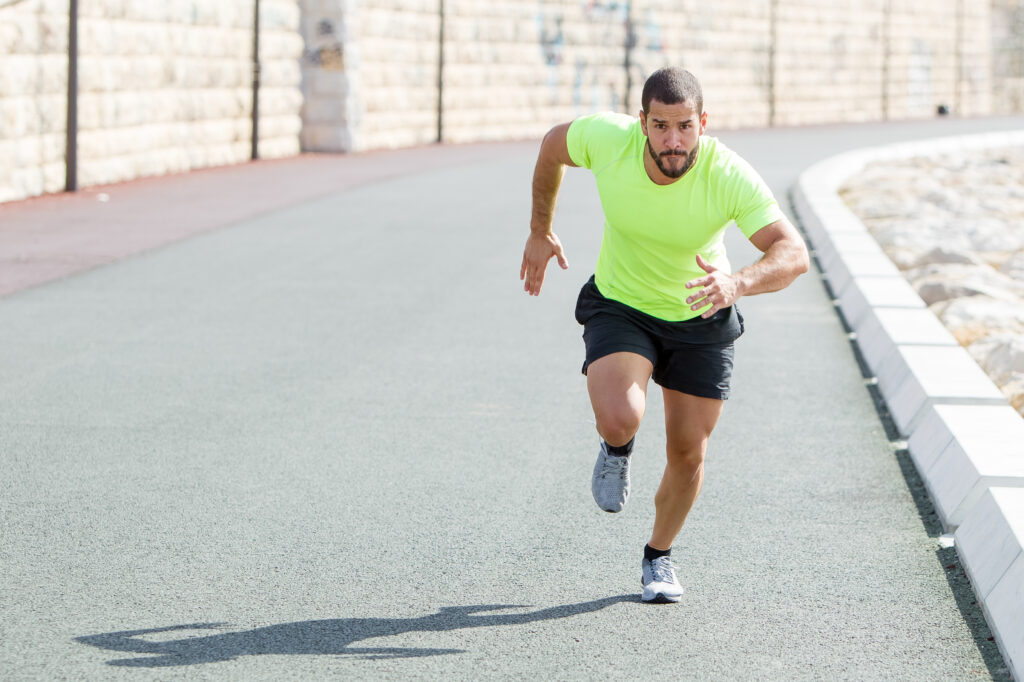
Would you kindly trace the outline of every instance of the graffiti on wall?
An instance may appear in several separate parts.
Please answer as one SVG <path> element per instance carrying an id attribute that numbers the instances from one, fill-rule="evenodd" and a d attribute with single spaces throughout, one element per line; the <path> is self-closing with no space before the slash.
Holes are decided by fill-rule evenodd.
<path id="1" fill-rule="evenodd" d="M 540 53 L 547 72 L 545 85 L 552 105 L 557 105 L 564 96 L 566 88 L 570 90 L 572 108 L 578 112 L 608 109 L 618 111 L 623 98 L 606 62 L 594 63 L 585 51 L 568 57 L 572 66 L 571 81 L 566 82 L 568 75 L 564 67 L 567 62 L 565 31 L 566 13 L 564 5 L 560 3 L 549 9 L 542 4 L 535 15 Z M 609 46 L 622 43 L 624 51 L 633 47 L 623 36 L 623 30 L 629 31 L 630 0 L 579 0 L 577 17 L 581 17 L 595 33 L 604 29 L 606 36 L 595 35 L 594 44 Z"/>
<path id="2" fill-rule="evenodd" d="M 315 36 L 310 40 L 315 46 L 306 49 L 303 56 L 304 61 L 315 66 L 329 70 L 338 71 L 343 71 L 345 67 L 343 42 L 336 29 L 335 23 L 329 19 L 320 19 L 316 24 Z"/>

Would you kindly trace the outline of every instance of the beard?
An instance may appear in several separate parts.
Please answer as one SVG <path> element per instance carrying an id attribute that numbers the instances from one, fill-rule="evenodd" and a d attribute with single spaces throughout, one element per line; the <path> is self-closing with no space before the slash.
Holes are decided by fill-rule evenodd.
<path id="1" fill-rule="evenodd" d="M 648 150 L 658 168 L 665 176 L 676 179 L 685 174 L 692 166 L 696 159 L 698 149 L 699 145 L 689 152 L 666 151 L 657 155 L 648 138 L 647 143 Z M 678 156 L 685 157 L 682 165 L 675 169 L 663 163 L 662 157 Z"/>

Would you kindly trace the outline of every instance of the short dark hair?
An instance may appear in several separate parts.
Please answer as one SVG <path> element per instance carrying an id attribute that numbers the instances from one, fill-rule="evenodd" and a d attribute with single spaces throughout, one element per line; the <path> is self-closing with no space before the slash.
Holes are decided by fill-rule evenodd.
<path id="1" fill-rule="evenodd" d="M 665 104 L 692 103 L 697 114 L 703 114 L 703 98 L 701 85 L 696 77 L 689 71 L 676 67 L 667 67 L 658 70 L 651 74 L 646 81 L 642 93 L 642 107 L 645 114 L 649 113 L 651 100 L 657 100 Z"/>

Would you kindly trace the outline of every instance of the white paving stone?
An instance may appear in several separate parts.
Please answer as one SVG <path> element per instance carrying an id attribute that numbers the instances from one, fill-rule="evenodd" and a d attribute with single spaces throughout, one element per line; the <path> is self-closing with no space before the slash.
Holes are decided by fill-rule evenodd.
<path id="1" fill-rule="evenodd" d="M 1018 557 L 999 583 L 984 602 L 988 613 L 990 626 L 995 633 L 1000 647 L 1015 679 L 1024 679 L 1024 557 Z"/>
<path id="2" fill-rule="evenodd" d="M 956 548 L 985 611 L 1005 659 L 1018 680 L 1024 673 L 1024 489 L 996 488 L 988 490 L 955 533 Z"/>
<path id="3" fill-rule="evenodd" d="M 896 425 L 902 434 L 911 434 L 923 415 L 922 411 L 927 405 L 957 402 L 963 404 L 1005 404 L 1004 396 L 964 349 L 957 347 L 907 345 L 898 347 L 883 364 L 878 376 L 878 385 Z"/>
<path id="4" fill-rule="evenodd" d="M 842 258 L 836 259 L 833 266 L 825 272 L 832 291 L 841 294 L 854 278 L 863 277 L 902 277 L 899 271 L 886 255 L 880 253 L 852 253 L 844 254 Z"/>
<path id="5" fill-rule="evenodd" d="M 1024 423 L 1013 409 L 1004 404 L 989 406 L 939 405 L 933 408 L 948 428 L 951 438 L 940 454 L 929 465 L 927 452 L 920 449 L 926 441 L 917 440 L 919 458 L 915 457 L 915 461 L 923 475 L 941 519 L 947 528 L 954 528 L 961 524 L 988 487 L 997 486 L 1024 488 Z"/>
<path id="6" fill-rule="evenodd" d="M 828 271 L 840 260 L 852 255 L 885 255 L 881 248 L 868 231 L 864 228 L 859 231 L 848 231 L 831 234 L 827 243 L 827 249 L 817 251 L 819 263 L 824 270 Z"/>
<path id="7" fill-rule="evenodd" d="M 862 324 L 872 309 L 878 307 L 905 309 L 925 309 L 925 305 L 911 285 L 901 276 L 889 276 L 887 277 L 858 277 L 851 280 L 842 292 L 833 291 L 839 302 L 839 308 L 851 329 L 856 329 Z"/>
<path id="8" fill-rule="evenodd" d="M 970 577 L 974 588 L 979 596 L 985 597 L 989 595 L 1017 559 L 1024 555 L 1024 489 L 995 487 L 988 490 L 955 533 L 955 544 L 959 555 Z"/>
<path id="9" fill-rule="evenodd" d="M 900 345 L 924 345 L 954 347 L 958 346 L 956 339 L 929 310 L 922 308 L 899 308 L 871 307 L 857 326 L 853 328 L 857 335 L 857 343 L 868 367 L 877 375 L 884 361 Z"/>

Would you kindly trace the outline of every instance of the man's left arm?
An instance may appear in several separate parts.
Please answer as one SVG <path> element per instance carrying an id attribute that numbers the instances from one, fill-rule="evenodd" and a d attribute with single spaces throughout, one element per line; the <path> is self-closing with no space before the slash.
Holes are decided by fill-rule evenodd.
<path id="1" fill-rule="evenodd" d="M 701 256 L 697 254 L 697 263 L 708 275 L 689 281 L 686 286 L 697 291 L 686 299 L 692 310 L 698 310 L 712 304 L 701 316 L 707 318 L 719 311 L 730 306 L 740 297 L 777 291 L 786 287 L 809 269 L 809 256 L 803 240 L 794 226 L 784 217 L 754 232 L 749 239 L 764 255 L 757 262 L 732 274 L 720 270 L 705 262 Z"/>

